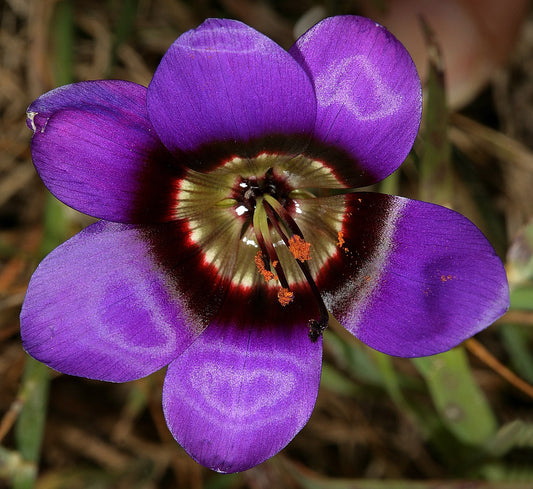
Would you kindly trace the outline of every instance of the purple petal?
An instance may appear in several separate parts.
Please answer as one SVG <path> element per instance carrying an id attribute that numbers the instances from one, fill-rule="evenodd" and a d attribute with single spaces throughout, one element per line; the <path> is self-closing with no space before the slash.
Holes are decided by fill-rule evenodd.
<path id="1" fill-rule="evenodd" d="M 383 27 L 366 18 L 354 16 L 337 16 L 322 21 L 297 40 L 290 52 L 306 70 L 314 83 L 317 100 L 317 120 L 314 137 L 328 146 L 336 148 L 345 154 L 343 158 L 333 150 L 319 149 L 318 158 L 343 167 L 341 173 L 345 174 L 350 170 L 351 186 L 358 187 L 377 182 L 393 172 L 404 160 L 411 148 L 419 128 L 422 104 L 421 86 L 415 67 L 408 53 L 401 43 Z"/>
<path id="2" fill-rule="evenodd" d="M 110 381 L 126 381 L 146 376 L 172 361 L 203 328 L 184 304 L 178 301 L 168 279 L 154 262 L 142 228 L 100 221 L 88 227 L 49 254 L 38 267 L 31 280 L 21 312 L 21 334 L 25 350 L 36 359 L 63 373 Z"/>
<path id="3" fill-rule="evenodd" d="M 362 193 L 351 195 L 344 231 L 345 248 L 322 279 L 324 294 L 333 313 L 345 327 L 366 344 L 387 354 L 408 357 L 430 355 L 448 350 L 488 326 L 505 312 L 509 305 L 509 291 L 504 267 L 490 244 L 479 230 L 465 217 L 451 210 L 432 204 L 387 195 Z"/>
<path id="4" fill-rule="evenodd" d="M 212 324 L 180 357 L 169 366 L 163 390 L 163 405 L 167 422 L 175 438 L 196 461 L 220 473 L 242 471 L 260 463 L 277 453 L 298 433 L 308 420 L 315 404 L 320 379 L 322 346 L 320 340 L 313 344 L 308 338 L 306 325 L 259 327 L 250 320 L 242 319 L 238 322 Z"/>
<path id="5" fill-rule="evenodd" d="M 265 36 L 242 23 L 231 20 L 209 19 L 196 29 L 185 33 L 177 39 L 164 56 L 148 89 L 148 110 L 151 121 L 165 145 L 172 151 L 194 151 L 213 143 L 226 143 L 245 151 L 247 156 L 269 149 L 269 144 L 275 142 L 278 150 L 286 152 L 300 151 L 306 143 L 314 125 L 315 117 L 315 97 L 311 82 L 303 70 L 286 51 Z M 256 144 L 249 143 L 244 150 L 242 143 L 259 138 L 260 142 Z M 286 147 L 279 147 L 280 135 L 284 137 Z M 205 160 L 196 164 L 206 166 Z"/>
<path id="6" fill-rule="evenodd" d="M 160 142 L 146 115 L 146 88 L 129 82 L 119 81 L 90 81 L 64 86 L 48 92 L 32 103 L 28 109 L 28 126 L 34 130 L 32 142 L 32 155 L 35 166 L 45 184 L 56 197 L 71 207 L 93 216 L 119 222 L 151 222 L 164 221 L 172 218 L 172 199 L 176 192 L 175 185 L 181 171 L 177 163 Z"/>

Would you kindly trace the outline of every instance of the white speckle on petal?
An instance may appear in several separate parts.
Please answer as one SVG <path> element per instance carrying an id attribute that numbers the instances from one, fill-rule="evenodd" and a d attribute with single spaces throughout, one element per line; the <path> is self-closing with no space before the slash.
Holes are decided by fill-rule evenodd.
<path id="1" fill-rule="evenodd" d="M 250 239 L 245 236 L 242 239 L 243 243 L 244 243 L 249 246 L 254 246 L 252 247 L 258 248 L 258 246 L 257 242 L 252 239 Z"/>
<path id="2" fill-rule="evenodd" d="M 235 211 L 238 216 L 242 216 L 243 214 L 247 212 L 247 207 L 243 205 L 239 205 L 235 210 Z"/>
<path id="3" fill-rule="evenodd" d="M 260 36 L 249 37 L 247 31 L 248 27 L 242 26 L 229 27 L 225 25 L 214 28 L 212 21 L 210 28 L 206 30 L 202 27 L 182 36 L 175 42 L 175 46 L 189 51 L 206 52 L 210 52 L 214 54 L 244 54 L 255 53 L 266 56 L 270 52 L 268 48 L 271 41 L 268 38 Z"/>
<path id="4" fill-rule="evenodd" d="M 39 113 L 31 111 L 28 111 L 26 115 L 27 115 L 27 119 L 30 121 L 31 127 L 34 133 L 36 132 L 36 126 L 34 120 L 35 116 Z"/>

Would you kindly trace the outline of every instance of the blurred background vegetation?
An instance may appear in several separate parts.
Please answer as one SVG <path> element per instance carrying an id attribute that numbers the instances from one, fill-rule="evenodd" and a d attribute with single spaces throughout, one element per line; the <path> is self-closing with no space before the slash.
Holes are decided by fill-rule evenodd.
<path id="1" fill-rule="evenodd" d="M 52 489 L 119 488 L 251 489 L 284 488 L 325 489 L 457 489 L 462 488 L 533 489 L 533 299 L 533 19 L 528 1 L 520 0 L 339 0 L 124 0 L 3 0 L 0 4 L 0 487 Z M 368 15 L 388 26 L 408 46 L 423 77 L 425 93 L 424 121 L 416 145 L 404 166 L 374 190 L 437 202 L 454 208 L 471 218 L 487 235 L 506 264 L 512 291 L 512 306 L 508 314 L 476 338 L 446 354 L 415 360 L 390 358 L 365 347 L 338 327 L 325 333 L 325 358 L 322 383 L 315 412 L 307 426 L 277 457 L 240 475 L 219 475 L 199 466 L 174 442 L 164 422 L 160 401 L 163 371 L 137 382 L 115 385 L 60 375 L 27 358 L 20 345 L 18 315 L 29 277 L 44 254 L 89 223 L 90 219 L 62 206 L 47 195 L 32 166 L 29 145 L 32 132 L 25 127 L 25 108 L 40 94 L 59 85 L 86 79 L 117 78 L 148 84 L 161 56 L 179 34 L 198 25 L 209 16 L 241 19 L 288 48 L 297 36 L 325 16 L 350 13 Z"/>

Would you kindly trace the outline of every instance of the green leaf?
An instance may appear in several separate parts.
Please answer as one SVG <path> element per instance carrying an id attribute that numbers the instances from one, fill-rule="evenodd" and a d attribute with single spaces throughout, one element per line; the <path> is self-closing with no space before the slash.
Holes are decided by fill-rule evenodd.
<path id="1" fill-rule="evenodd" d="M 511 306 L 509 307 L 512 309 L 519 309 L 533 311 L 533 284 L 527 284 L 529 285 L 517 287 L 512 289 L 510 295 Z"/>
<path id="2" fill-rule="evenodd" d="M 451 163 L 451 150 L 448 135 L 448 128 L 449 116 L 446 99 L 443 62 L 439 46 L 433 33 L 426 23 L 422 21 L 422 27 L 428 50 L 429 65 L 427 82 L 425 88 L 425 109 L 420 166 L 420 174 L 419 193 L 421 200 L 436 202 L 442 204 L 449 204 L 454 194 L 453 175 Z"/>
<path id="3" fill-rule="evenodd" d="M 54 53 L 53 60 L 55 80 L 57 85 L 64 85 L 73 82 L 73 51 L 72 47 L 74 43 L 74 6 L 72 0 L 60 0 L 55 6 L 53 16 L 52 31 L 53 49 Z"/>
<path id="4" fill-rule="evenodd" d="M 28 489 L 33 487 L 37 471 L 37 463 L 39 459 L 45 421 L 49 386 L 49 369 L 44 365 L 28 356 L 26 363 L 21 389 L 19 396 L 24 404 L 17 421 L 15 433 L 18 451 L 23 459 L 25 469 L 17 472 L 13 480 L 13 488 L 18 489 Z"/>
<path id="5" fill-rule="evenodd" d="M 504 345 L 509 355 L 509 360 L 514 370 L 523 378 L 530 383 L 533 383 L 533 357 L 531 351 L 530 343 L 533 331 L 529 328 L 526 328 L 521 325 L 511 324 L 503 324 L 498 330 Z M 533 301 L 533 296 L 531 300 Z"/>
<path id="6" fill-rule="evenodd" d="M 380 373 L 369 354 L 369 350 L 365 345 L 359 344 L 354 341 L 346 341 L 331 331 L 327 331 L 326 335 L 325 348 L 329 357 L 334 365 L 342 371 L 350 372 L 351 376 L 359 381 L 368 385 L 377 386 L 381 387 L 383 383 Z"/>
<path id="7" fill-rule="evenodd" d="M 37 470 L 46 417 L 49 386 L 49 368 L 28 356 L 26 363 L 19 396 L 24 403 L 15 427 L 15 435 L 18 450 L 24 461 L 24 470 L 18 471 L 13 478 L 13 489 L 30 489 L 35 487 Z M 52 59 L 55 70 L 56 81 L 59 86 L 72 82 L 73 76 L 73 58 L 72 49 L 74 37 L 73 4 L 71 0 L 62 0 L 55 5 L 52 21 L 54 50 Z M 44 215 L 45 229 L 40 252 L 43 257 L 68 237 L 68 222 L 65 211 L 67 207 L 49 194 L 47 200 Z"/>
<path id="8" fill-rule="evenodd" d="M 533 218 L 522 228 L 512 242 L 507 255 L 507 262 L 509 270 L 509 279 L 511 286 L 515 285 L 528 284 L 530 291 L 533 286 Z M 530 308 L 533 307 L 530 302 Z"/>
<path id="9" fill-rule="evenodd" d="M 504 425 L 497 433 L 486 445 L 486 450 L 490 456 L 501 457 L 514 448 L 533 448 L 533 423 L 516 420 Z"/>
<path id="10" fill-rule="evenodd" d="M 387 480 L 353 479 L 326 478 L 306 469 L 300 467 L 283 459 L 283 465 L 298 483 L 298 487 L 305 489 L 468 489 L 532 489 L 531 482 L 505 482 L 499 481 L 495 483 L 472 480 L 468 481 L 462 480 L 442 480 L 418 481 L 403 479 L 405 480 Z"/>
<path id="11" fill-rule="evenodd" d="M 470 370 L 466 353 L 461 346 L 450 351 L 435 356 L 413 359 L 415 365 L 425 380 L 436 408 L 445 426 L 461 441 L 470 445 L 482 445 L 495 435 L 497 428 L 497 422 L 486 398 L 475 381 Z"/>

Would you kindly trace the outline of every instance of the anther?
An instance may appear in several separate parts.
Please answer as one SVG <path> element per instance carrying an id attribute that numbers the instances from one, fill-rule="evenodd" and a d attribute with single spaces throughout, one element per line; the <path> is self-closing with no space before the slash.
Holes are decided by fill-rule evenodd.
<path id="1" fill-rule="evenodd" d="M 274 273 L 267 269 L 268 264 L 263 256 L 262 252 L 258 251 L 254 259 L 257 268 L 259 272 L 265 279 L 267 283 L 276 277 Z"/>
<path id="2" fill-rule="evenodd" d="M 281 287 L 278 291 L 278 299 L 279 303 L 283 306 L 285 306 L 291 303 L 294 299 L 294 293 L 291 291 L 283 287 Z"/>
<path id="3" fill-rule="evenodd" d="M 310 250 L 311 245 L 307 242 L 297 235 L 294 235 L 289 238 L 289 249 L 292 254 L 295 258 L 301 262 L 307 261 L 311 259 Z"/>

